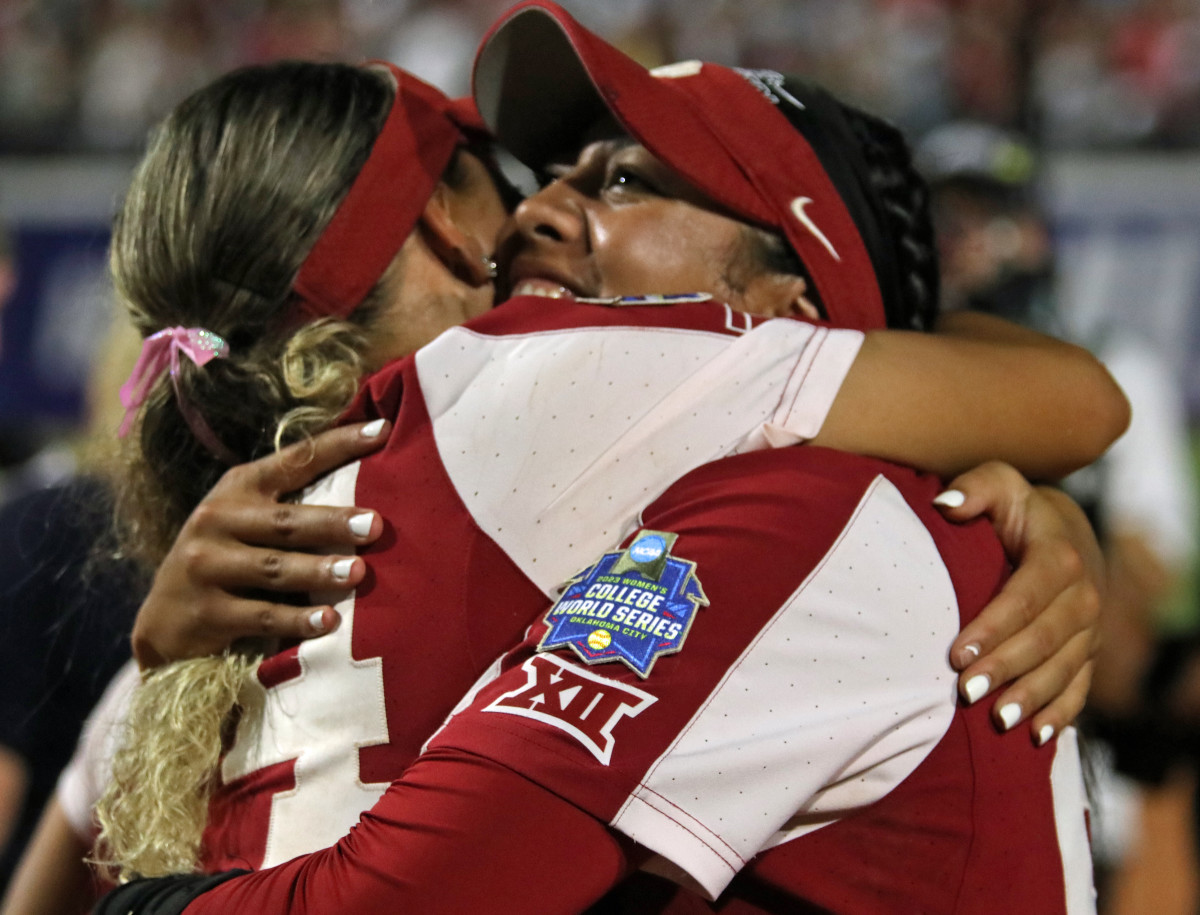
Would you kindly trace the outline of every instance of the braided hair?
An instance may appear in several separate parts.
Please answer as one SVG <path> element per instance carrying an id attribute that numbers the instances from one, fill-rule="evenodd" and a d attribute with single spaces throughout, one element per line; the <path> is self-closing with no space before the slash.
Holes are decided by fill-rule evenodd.
<path id="1" fill-rule="evenodd" d="M 885 300 L 888 327 L 917 330 L 931 330 L 938 314 L 940 274 L 930 206 L 930 188 L 914 167 L 911 149 L 900 130 L 888 121 L 843 103 L 839 103 L 846 121 L 858 140 L 867 168 L 866 176 L 884 220 L 886 237 L 891 241 L 898 285 L 896 301 Z"/>
<path id="2" fill-rule="evenodd" d="M 822 87 L 800 77 L 776 74 L 783 90 L 773 98 L 777 110 L 805 140 L 818 159 L 853 220 L 869 256 L 880 289 L 887 327 L 929 331 L 936 320 L 940 281 L 928 185 L 913 164 L 913 155 L 901 131 L 889 122 L 838 99 Z M 816 293 L 817 305 L 827 314 L 818 292 L 810 282 L 810 294 Z"/>

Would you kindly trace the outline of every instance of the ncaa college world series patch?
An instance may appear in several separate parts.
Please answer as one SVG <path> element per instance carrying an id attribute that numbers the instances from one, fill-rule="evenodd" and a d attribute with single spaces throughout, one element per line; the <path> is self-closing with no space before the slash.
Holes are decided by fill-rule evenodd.
<path id="1" fill-rule="evenodd" d="M 539 652 L 568 646 L 588 665 L 620 660 L 645 679 L 659 656 L 679 652 L 698 608 L 709 604 L 696 573 L 696 563 L 670 556 L 677 534 L 642 529 L 624 551 L 608 553 L 573 579 L 545 618 L 550 628 L 540 643 Z"/>

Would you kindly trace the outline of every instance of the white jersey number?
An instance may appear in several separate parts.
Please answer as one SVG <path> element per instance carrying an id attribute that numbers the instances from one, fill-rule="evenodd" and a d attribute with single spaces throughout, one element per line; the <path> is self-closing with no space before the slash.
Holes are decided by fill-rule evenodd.
<path id="1" fill-rule="evenodd" d="M 294 789 L 273 796 L 263 868 L 336 843 L 378 799 L 390 783 L 362 783 L 359 771 L 359 748 L 384 743 L 388 740 L 381 658 L 355 660 L 351 655 L 355 600 L 353 591 L 333 596 L 343 621 L 334 633 L 302 643 L 299 648 L 300 675 L 266 690 L 256 683 L 243 696 L 244 710 L 233 746 L 223 762 L 222 775 L 226 782 L 278 763 L 294 760 Z M 353 506 L 359 463 L 340 469 L 307 490 L 303 502 L 314 504 Z"/>

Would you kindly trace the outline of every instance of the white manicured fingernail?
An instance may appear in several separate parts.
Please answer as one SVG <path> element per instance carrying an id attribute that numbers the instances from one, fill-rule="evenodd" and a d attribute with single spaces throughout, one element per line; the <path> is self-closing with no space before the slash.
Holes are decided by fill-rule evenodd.
<path id="1" fill-rule="evenodd" d="M 1022 712 L 1020 705 L 1017 703 L 1008 703 L 999 709 L 999 715 L 1004 726 L 1005 730 L 1009 730 L 1020 720 Z"/>
<path id="2" fill-rule="evenodd" d="M 312 628 L 318 632 L 324 632 L 325 628 L 323 620 L 323 615 L 324 611 L 321 609 L 313 611 L 309 617 L 309 621 Z"/>
<path id="3" fill-rule="evenodd" d="M 973 643 L 971 643 L 964 646 L 963 651 L 971 653 L 977 660 L 980 657 L 981 651 L 978 645 Z"/>
<path id="4" fill-rule="evenodd" d="M 354 564 L 354 559 L 350 558 L 338 560 L 333 563 L 331 569 L 333 577 L 338 581 L 345 581 L 348 579 Z"/>
<path id="5" fill-rule="evenodd" d="M 349 530 L 357 537 L 364 537 L 369 534 L 375 514 L 367 512 L 354 516 L 348 521 Z"/>
<path id="6" fill-rule="evenodd" d="M 969 679 L 965 684 L 964 689 L 969 703 L 974 703 L 987 694 L 990 688 L 990 678 L 984 674 L 980 674 Z"/>
<path id="7" fill-rule="evenodd" d="M 1053 726 L 1049 724 L 1045 724 L 1039 731 L 1037 737 L 1037 744 L 1039 747 L 1044 745 L 1055 735 L 1055 730 Z"/>
<path id="8" fill-rule="evenodd" d="M 367 424 L 361 428 L 360 433 L 363 437 L 370 438 L 378 437 L 384 427 L 385 423 L 385 419 L 378 419 Z"/>
<path id="9" fill-rule="evenodd" d="M 965 494 L 958 490 L 952 489 L 944 491 L 933 499 L 933 504 L 938 506 L 950 508 L 956 508 L 962 506 L 965 502 Z"/>

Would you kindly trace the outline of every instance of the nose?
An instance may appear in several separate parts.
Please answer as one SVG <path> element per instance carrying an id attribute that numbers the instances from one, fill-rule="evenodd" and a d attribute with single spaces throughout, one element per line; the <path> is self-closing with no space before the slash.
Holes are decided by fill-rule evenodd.
<path id="1" fill-rule="evenodd" d="M 529 242 L 541 243 L 576 244 L 587 239 L 587 220 L 584 196 L 569 180 L 559 178 L 521 202 L 512 217 L 518 230 Z"/>

